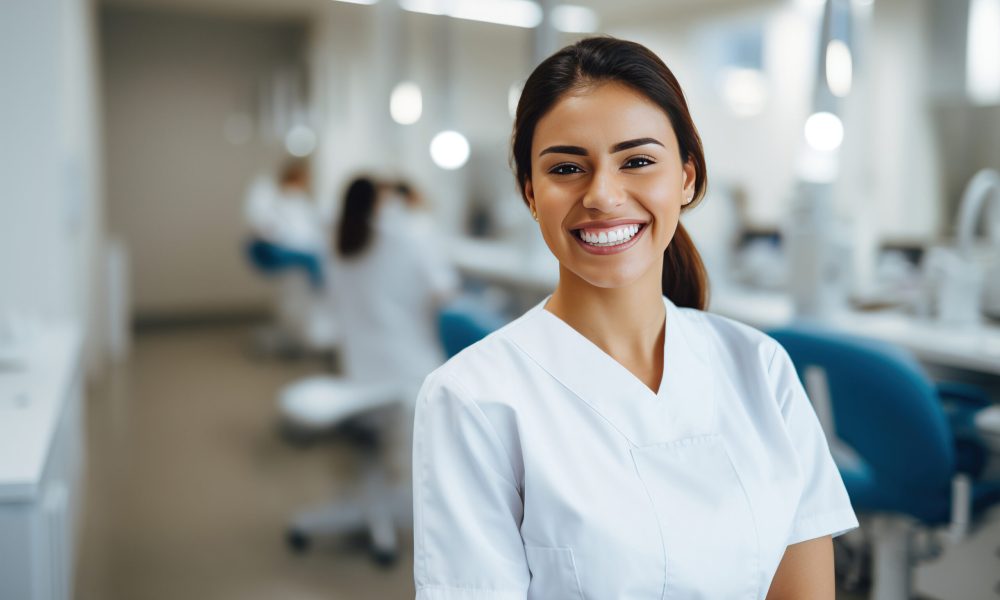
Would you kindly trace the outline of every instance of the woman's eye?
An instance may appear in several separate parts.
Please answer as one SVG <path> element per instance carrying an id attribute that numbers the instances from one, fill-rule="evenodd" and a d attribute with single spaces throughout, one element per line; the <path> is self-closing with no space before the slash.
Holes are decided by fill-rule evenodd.
<path id="1" fill-rule="evenodd" d="M 643 156 L 639 156 L 628 159 L 623 166 L 626 168 L 631 169 L 644 167 L 650 165 L 655 164 L 653 160 L 649 157 Z"/>
<path id="2" fill-rule="evenodd" d="M 583 171 L 576 165 L 569 163 L 564 163 L 556 166 L 549 170 L 550 174 L 560 175 L 564 175 L 575 174 Z"/>

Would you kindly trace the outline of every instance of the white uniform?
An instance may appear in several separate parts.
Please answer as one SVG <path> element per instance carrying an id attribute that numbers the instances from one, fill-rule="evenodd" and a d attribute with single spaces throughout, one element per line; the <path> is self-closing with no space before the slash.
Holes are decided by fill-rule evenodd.
<path id="1" fill-rule="evenodd" d="M 404 216 L 384 206 L 377 215 L 370 246 L 357 256 L 345 259 L 336 256 L 331 286 L 342 322 L 345 369 L 349 377 L 364 381 L 396 381 L 417 386 L 425 376 L 440 365 L 444 359 L 437 331 L 437 313 L 441 300 L 455 291 L 459 282 L 453 268 L 443 257 L 428 232 L 418 231 Z"/>
<path id="2" fill-rule="evenodd" d="M 786 545 L 855 528 L 858 523 L 814 412 L 784 348 L 759 331 L 715 315 L 677 307 L 667 300 L 663 379 L 657 395 L 607 354 L 540 305 L 459 355 L 428 377 L 418 399 L 414 436 L 415 581 L 419 600 L 506 599 L 764 599 Z"/>
<path id="3" fill-rule="evenodd" d="M 245 200 L 244 214 L 255 235 L 262 239 L 286 249 L 319 255 L 326 251 L 325 226 L 315 205 L 303 190 L 281 190 L 271 179 L 261 176 L 252 181 Z"/>

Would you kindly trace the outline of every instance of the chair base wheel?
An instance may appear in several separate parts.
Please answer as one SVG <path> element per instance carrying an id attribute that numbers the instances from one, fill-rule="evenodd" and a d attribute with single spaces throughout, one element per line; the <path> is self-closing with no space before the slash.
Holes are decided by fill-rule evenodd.
<path id="1" fill-rule="evenodd" d="M 286 534 L 286 542 L 290 550 L 297 554 L 305 553 L 309 548 L 311 544 L 310 538 L 302 532 L 296 529 L 289 529 Z"/>

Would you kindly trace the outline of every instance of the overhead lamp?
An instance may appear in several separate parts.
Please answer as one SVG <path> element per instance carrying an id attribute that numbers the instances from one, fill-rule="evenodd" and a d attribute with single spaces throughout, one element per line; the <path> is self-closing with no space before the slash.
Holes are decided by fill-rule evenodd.
<path id="1" fill-rule="evenodd" d="M 537 3 L 530 0 L 400 0 L 400 5 L 404 10 L 434 15 L 445 15 L 456 18 L 532 29 L 542 21 L 542 9 Z"/>
<path id="2" fill-rule="evenodd" d="M 758 114 L 764 109 L 767 98 L 767 85 L 764 75 L 759 69 L 730 67 L 725 69 L 722 74 L 721 85 L 722 96 L 730 110 L 739 117 L 750 117 Z"/>
<path id="3" fill-rule="evenodd" d="M 299 124 L 294 126 L 286 133 L 285 140 L 285 146 L 287 151 L 292 155 L 298 157 L 304 157 L 309 155 L 315 150 L 317 143 L 317 135 L 312 129 L 305 125 Z"/>
<path id="4" fill-rule="evenodd" d="M 394 121 L 402 125 L 408 125 L 416 123 L 421 117 L 423 108 L 422 93 L 420 87 L 412 81 L 404 81 L 397 84 L 392 91 L 390 98 L 390 114 Z"/>
<path id="5" fill-rule="evenodd" d="M 849 94 L 852 86 L 853 68 L 852 57 L 849 47 L 845 42 L 839 39 L 831 39 L 827 46 L 825 58 L 827 86 L 833 95 L 843 98 Z"/>
<path id="6" fill-rule="evenodd" d="M 469 157 L 470 151 L 469 143 L 461 133 L 453 130 L 446 130 L 437 134 L 430 143 L 430 154 L 436 165 L 447 170 L 454 170 L 464 166 Z"/>
<path id="7" fill-rule="evenodd" d="M 557 30 L 568 33 L 593 33 L 598 30 L 599 20 L 596 12 L 589 8 L 581 6 L 563 4 L 555 7 L 551 14 L 553 24 Z"/>
<path id="8" fill-rule="evenodd" d="M 971 0 L 969 7 L 967 41 L 966 92 L 971 102 L 981 105 L 1000 104 L 1000 0 Z"/>
<path id="9" fill-rule="evenodd" d="M 831 112 L 818 112 L 811 115 L 806 121 L 804 129 L 804 135 L 807 143 L 811 148 L 823 152 L 831 152 L 839 148 L 843 140 L 844 130 L 841 119 Z"/>
<path id="10" fill-rule="evenodd" d="M 533 0 L 399 0 L 400 7 L 408 11 L 432 15 L 436 15 L 525 28 L 535 28 L 542 22 L 543 14 L 541 6 Z M 597 30 L 599 21 L 596 12 L 589 8 L 580 6 L 563 4 L 554 7 L 551 15 L 555 28 L 560 31 L 570 33 L 590 33 Z"/>

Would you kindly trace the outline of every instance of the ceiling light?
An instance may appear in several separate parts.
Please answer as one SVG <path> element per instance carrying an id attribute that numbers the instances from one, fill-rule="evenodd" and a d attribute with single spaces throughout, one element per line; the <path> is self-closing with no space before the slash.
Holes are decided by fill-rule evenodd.
<path id="1" fill-rule="evenodd" d="M 422 93 L 420 88 L 416 83 L 409 81 L 403 81 L 396 85 L 391 94 L 390 101 L 390 113 L 394 121 L 403 125 L 409 125 L 417 122 L 422 114 Z"/>
<path id="2" fill-rule="evenodd" d="M 590 8 L 573 5 L 558 5 L 552 10 L 551 17 L 554 25 L 557 30 L 568 33 L 592 33 L 598 31 L 599 20 L 596 12 Z"/>
<path id="3" fill-rule="evenodd" d="M 804 136 L 809 146 L 816 150 L 828 152 L 835 150 L 840 146 L 843 140 L 844 130 L 840 118 L 829 112 L 819 112 L 811 115 L 806 121 L 804 129 Z"/>
<path id="4" fill-rule="evenodd" d="M 759 114 L 764 109 L 767 98 L 767 84 L 763 73 L 759 69 L 729 67 L 723 71 L 721 82 L 722 95 L 728 107 L 738 117 L 749 117 Z"/>
<path id="5" fill-rule="evenodd" d="M 527 28 L 534 28 L 542 21 L 542 9 L 536 2 L 529 0 L 400 0 L 400 6 L 407 11 L 436 15 L 446 15 L 456 18 Z"/>
<path id="6" fill-rule="evenodd" d="M 828 88 L 835 96 L 843 98 L 849 94 L 852 86 L 852 77 L 853 71 L 851 50 L 843 40 L 833 39 L 828 44 L 826 50 L 826 75 Z"/>
<path id="7" fill-rule="evenodd" d="M 969 98 L 974 104 L 987 105 L 1000 103 L 1000 0 L 971 0 L 969 7 L 967 43 L 966 90 Z"/>
<path id="8" fill-rule="evenodd" d="M 315 133 L 311 128 L 300 124 L 292 127 L 287 133 L 285 137 L 285 145 L 288 152 L 294 156 L 299 157 L 304 157 L 309 155 L 315 150 L 317 142 L 317 137 Z"/>
<path id="9" fill-rule="evenodd" d="M 430 146 L 430 154 L 436 165 L 444 169 L 453 170 L 461 167 L 468 161 L 470 150 L 468 142 L 461 133 L 451 130 L 446 130 L 437 134 L 432 140 Z"/>

